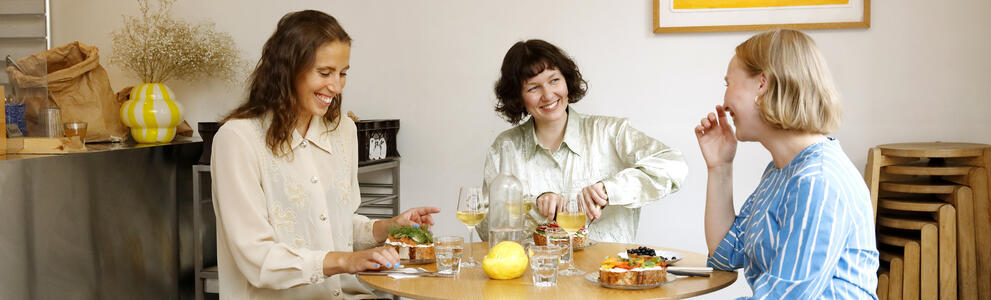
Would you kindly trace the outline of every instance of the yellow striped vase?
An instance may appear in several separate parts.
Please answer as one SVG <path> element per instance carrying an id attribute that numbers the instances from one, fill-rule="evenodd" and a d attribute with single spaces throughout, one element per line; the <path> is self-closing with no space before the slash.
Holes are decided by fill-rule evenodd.
<path id="1" fill-rule="evenodd" d="M 174 94 L 172 90 L 162 83 L 146 83 L 134 87 L 131 91 L 129 100 L 123 103 L 120 109 L 121 118 L 126 125 L 131 128 L 131 136 L 139 143 L 165 143 L 170 142 L 175 138 L 176 128 L 181 121 L 182 108 L 180 104 L 174 101 Z"/>

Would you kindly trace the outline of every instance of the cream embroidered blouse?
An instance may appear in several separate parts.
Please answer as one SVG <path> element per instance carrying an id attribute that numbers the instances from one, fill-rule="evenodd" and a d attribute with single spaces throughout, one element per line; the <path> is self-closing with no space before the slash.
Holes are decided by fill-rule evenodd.
<path id="1" fill-rule="evenodd" d="M 332 132 L 321 118 L 313 117 L 305 138 L 294 130 L 291 142 L 292 154 L 275 156 L 266 146 L 265 136 L 269 121 L 258 119 L 232 120 L 224 124 L 215 136 L 212 151 L 213 202 L 216 214 L 220 293 L 222 299 L 349 299 L 375 297 L 370 291 L 358 282 L 354 275 L 342 274 L 326 277 L 323 273 L 323 260 L 328 251 L 348 252 L 372 247 L 377 244 L 372 235 L 372 220 L 354 213 L 360 204 L 360 194 L 357 179 L 357 140 L 355 123 L 344 116 L 337 129 Z"/>

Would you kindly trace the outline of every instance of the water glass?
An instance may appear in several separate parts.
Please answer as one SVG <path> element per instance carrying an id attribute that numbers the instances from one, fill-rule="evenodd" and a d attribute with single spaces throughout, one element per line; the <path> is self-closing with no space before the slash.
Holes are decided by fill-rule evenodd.
<path id="1" fill-rule="evenodd" d="M 572 252 L 568 251 L 570 246 L 569 242 L 569 238 L 568 233 L 562 230 L 562 231 L 549 232 L 547 239 L 549 244 L 552 244 L 558 246 L 561 253 L 559 254 L 561 263 L 565 264 L 569 264 L 571 262 Z"/>
<path id="2" fill-rule="evenodd" d="M 528 252 L 530 256 L 529 260 L 531 269 L 533 284 L 539 287 L 548 287 L 556 285 L 561 253 L 561 247 L 554 245 L 546 246 L 534 246 L 530 247 Z"/>
<path id="3" fill-rule="evenodd" d="M 64 135 L 63 128 L 60 115 L 60 109 L 57 107 L 48 107 L 44 109 L 42 120 L 42 123 L 45 130 L 44 137 L 63 137 Z"/>
<path id="4" fill-rule="evenodd" d="M 436 262 L 436 266 L 439 273 L 451 274 L 455 274 L 459 273 L 464 244 L 464 239 L 459 236 L 442 236 L 438 237 L 435 237 L 434 242 Z"/>

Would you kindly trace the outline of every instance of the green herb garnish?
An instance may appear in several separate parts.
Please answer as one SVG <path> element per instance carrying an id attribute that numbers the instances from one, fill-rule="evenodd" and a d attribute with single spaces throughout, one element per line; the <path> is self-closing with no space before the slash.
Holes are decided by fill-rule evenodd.
<path id="1" fill-rule="evenodd" d="M 429 244 L 433 243 L 433 238 L 431 233 L 424 227 L 416 228 L 408 226 L 394 226 L 387 231 L 388 235 L 396 239 L 401 239 L 407 237 L 419 244 Z"/>

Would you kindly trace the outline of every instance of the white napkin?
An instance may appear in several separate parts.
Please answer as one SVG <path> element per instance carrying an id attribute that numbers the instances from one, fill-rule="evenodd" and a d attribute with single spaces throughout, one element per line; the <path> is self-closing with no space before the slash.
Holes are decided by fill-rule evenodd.
<path id="1" fill-rule="evenodd" d="M 407 267 L 407 268 L 398 269 L 393 271 L 388 274 L 389 277 L 397 279 L 419 277 L 419 276 L 415 274 L 420 272 L 420 271 L 416 269 Z"/>

